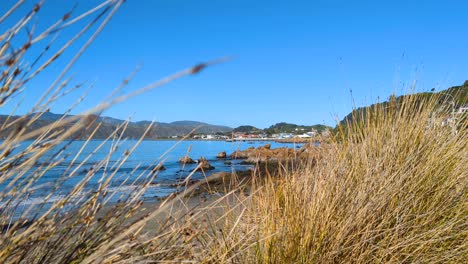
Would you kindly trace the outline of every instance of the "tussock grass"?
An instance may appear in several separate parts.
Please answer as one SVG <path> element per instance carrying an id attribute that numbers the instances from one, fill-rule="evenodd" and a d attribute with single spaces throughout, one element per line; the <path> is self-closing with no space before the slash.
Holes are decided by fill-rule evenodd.
<path id="1" fill-rule="evenodd" d="M 456 134 L 450 126 L 441 126 L 444 115 L 435 117 L 434 113 L 447 112 L 437 99 L 417 96 L 407 96 L 402 102 L 370 108 L 365 114 L 365 120 L 356 116 L 337 133 L 334 142 L 321 146 L 321 153 L 314 164 L 303 166 L 277 178 L 273 178 L 260 186 L 245 205 L 243 213 L 223 227 L 226 237 L 215 237 L 220 243 L 210 249 L 208 260 L 213 262 L 260 263 L 388 263 L 465 263 L 468 256 L 468 162 L 466 121 L 458 120 Z"/>
<path id="2" fill-rule="evenodd" d="M 201 181 L 168 198 L 158 206 L 143 206 L 140 198 L 148 186 L 157 176 L 157 169 L 148 169 L 130 179 L 142 184 L 117 204 L 107 204 L 110 195 L 106 189 L 118 171 L 140 143 L 144 136 L 115 163 L 111 164 L 110 159 L 120 145 L 126 124 L 120 126 L 94 151 L 102 151 L 106 142 L 112 143 L 107 155 L 92 167 L 70 193 L 51 203 L 46 202 L 58 192 L 65 181 L 77 175 L 86 160 L 77 162 L 82 149 L 75 153 L 71 163 L 42 202 L 25 207 L 22 202 L 37 189 L 41 178 L 63 160 L 66 151 L 74 139 L 86 132 L 89 137 L 83 144 L 83 149 L 97 130 L 96 117 L 103 111 L 115 104 L 184 76 L 197 73 L 215 61 L 189 68 L 125 95 L 115 96 L 129 82 L 125 79 L 108 100 L 81 115 L 70 118 L 65 117 L 52 124 L 31 129 L 49 105 L 85 84 L 70 87 L 72 78 L 65 78 L 70 68 L 96 37 L 123 1 L 107 1 L 82 14 L 65 13 L 63 17 L 42 32 L 27 29 L 44 4 L 41 0 L 23 17 L 0 35 L 0 64 L 1 70 L 0 108 L 14 102 L 18 94 L 27 92 L 26 84 L 51 65 L 73 44 L 92 28 L 98 27 L 29 112 L 30 119 L 10 117 L 2 121 L 0 132 L 8 135 L 0 144 L 0 183 L 3 187 L 0 191 L 0 263 L 127 263 L 150 262 L 254 263 L 357 263 L 382 262 L 465 263 L 468 255 L 468 212 L 467 195 L 468 179 L 467 126 L 466 119 L 459 119 L 453 126 L 441 125 L 444 117 L 451 111 L 435 97 L 408 96 L 401 100 L 371 108 L 338 128 L 334 138 L 310 153 L 309 160 L 279 166 L 271 173 L 257 172 L 245 190 L 235 186 L 246 183 L 246 176 L 228 178 L 223 174 L 208 176 L 206 182 L 225 183 L 224 195 L 210 201 L 192 204 L 185 202 L 184 198 L 194 193 L 206 181 Z M 84 24 L 74 37 L 55 49 L 56 33 L 80 22 Z M 0 17 L 0 23 L 6 21 L 25 1 L 19 1 Z M 90 191 L 85 188 L 90 181 L 100 176 L 100 187 Z M 27 56 L 31 46 L 47 43 L 32 58 Z M 26 38 L 18 36 L 23 31 L 28 33 Z M 68 112 L 81 102 L 81 97 Z M 25 147 L 18 147 L 28 141 Z"/>
<path id="3" fill-rule="evenodd" d="M 81 103 L 86 93 L 77 99 L 60 119 L 43 126 L 39 118 L 65 96 L 84 87 L 90 89 L 94 85 L 85 83 L 73 85 L 73 78 L 68 76 L 71 68 L 103 29 L 124 1 L 120 0 L 104 0 L 93 8 L 77 14 L 72 10 L 45 29 L 37 29 L 35 22 L 45 4 L 45 0 L 34 3 L 19 1 L 0 16 L 0 22 L 10 26 L 0 33 L 0 107 L 15 104 L 12 114 L 0 122 L 0 134 L 5 137 L 0 143 L 0 263 L 63 263 L 132 262 L 139 258 L 175 258 L 187 250 L 185 246 L 173 241 L 182 241 L 181 236 L 186 230 L 182 222 L 169 215 L 149 240 L 139 235 L 143 225 L 169 210 L 174 203 L 195 189 L 188 189 L 181 196 L 173 195 L 159 208 L 142 212 L 142 195 L 157 176 L 158 168 L 164 157 L 124 181 L 140 187 L 123 196 L 117 204 L 109 203 L 112 194 L 108 190 L 113 179 L 141 142 L 149 130 L 150 125 L 141 138 L 116 161 L 111 158 L 125 140 L 122 136 L 128 123 L 121 124 L 87 156 L 82 159 L 78 158 L 100 127 L 97 117 L 111 106 L 185 76 L 195 74 L 220 60 L 199 64 L 176 73 L 146 86 L 121 95 L 122 88 L 128 84 L 134 73 L 127 79 L 103 102 L 79 115 L 68 117 L 68 113 Z M 25 116 L 13 116 L 20 102 L 19 95 L 28 96 L 28 84 L 58 61 L 67 52 L 70 59 L 48 87 L 34 87 L 44 92 Z M 83 136 L 87 136 L 80 149 L 71 153 L 71 160 L 55 182 L 41 183 L 47 172 L 62 164 L 72 143 Z M 42 201 L 30 202 L 28 198 L 47 184 L 50 189 Z M 67 180 L 75 178 L 80 179 L 70 192 L 64 194 L 61 190 Z M 107 153 L 89 169 L 85 164 L 97 153 Z M 79 28 L 70 39 L 60 39 L 60 32 Z M 13 18 L 23 4 L 29 11 L 17 20 Z M 83 43 L 76 53 L 70 53 L 70 47 Z M 95 189 L 88 189 L 92 181 L 99 183 Z"/>

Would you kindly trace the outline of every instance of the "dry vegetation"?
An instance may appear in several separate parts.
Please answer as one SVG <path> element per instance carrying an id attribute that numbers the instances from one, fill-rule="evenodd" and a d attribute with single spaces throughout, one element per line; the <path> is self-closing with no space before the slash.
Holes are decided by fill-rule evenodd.
<path id="1" fill-rule="evenodd" d="M 458 134 L 447 126 L 440 126 L 441 119 L 433 119 L 435 100 L 423 101 L 416 97 L 408 97 L 403 104 L 392 109 L 375 109 L 364 122 L 348 124 L 346 133 L 338 134 L 339 140 L 327 146 L 315 166 L 305 166 L 264 184 L 250 197 L 250 201 L 237 222 L 229 222 L 224 229 L 233 236 L 226 236 L 229 241 L 212 248 L 211 257 L 220 262 L 291 263 L 366 263 L 373 262 L 414 263 L 465 263 L 468 256 L 468 207 L 467 198 L 468 176 L 468 163 L 466 123 L 458 123 Z"/>
<path id="2" fill-rule="evenodd" d="M 173 195 L 161 204 L 143 206 L 139 198 L 147 185 L 136 190 L 120 203 L 115 205 L 106 204 L 106 186 L 133 150 L 126 152 L 116 167 L 109 168 L 102 180 L 102 186 L 92 192 L 84 192 L 84 186 L 96 175 L 95 171 L 106 166 L 108 158 L 95 165 L 69 195 L 55 202 L 46 210 L 40 210 L 43 203 L 29 206 L 18 218 L 14 213 L 29 192 L 33 192 L 39 179 L 59 162 L 70 141 L 64 140 L 78 131 L 86 129 L 93 120 L 84 116 L 73 119 L 65 119 L 32 132 L 24 132 L 30 124 L 17 120 L 1 124 L 1 130 L 15 128 L 0 145 L 0 184 L 4 184 L 0 192 L 0 263 L 136 263 L 142 261 L 225 263 L 360 263 L 379 262 L 462 263 L 468 260 L 468 210 L 467 197 L 468 177 L 467 128 L 466 119 L 456 123 L 457 133 L 449 126 L 441 126 L 440 106 L 435 99 L 424 99 L 409 96 L 401 104 L 372 108 L 365 119 L 356 119 L 338 132 L 333 140 L 312 153 L 309 161 L 296 166 L 279 169 L 275 175 L 256 174 L 246 191 L 227 189 L 224 196 L 197 204 L 184 203 L 184 198 L 205 183 L 197 182 L 182 193 Z M 31 65 L 21 63 L 31 46 L 46 41 L 53 44 L 55 33 L 83 20 L 92 24 L 84 24 L 82 30 L 87 31 L 96 23 L 101 24 L 82 50 L 94 39 L 122 1 L 105 1 L 89 13 L 74 16 L 67 14 L 44 32 L 29 35 L 22 45 L 11 45 L 15 36 L 24 30 L 41 8 L 42 1 L 11 28 L 1 35 L 0 64 L 2 69 L 0 97 L 0 108 L 23 89 L 28 81 L 45 69 L 73 43 L 73 39 L 52 54 L 46 48 L 34 57 Z M 112 97 L 85 114 L 98 114 L 114 104 L 180 77 L 200 71 L 206 65 L 198 65 L 124 96 Z M 67 93 L 70 79 L 63 80 L 68 66 L 30 112 L 45 111 L 48 105 Z M 49 195 L 57 191 L 66 179 L 73 176 L 81 166 L 77 164 L 64 172 Z M 236 185 L 236 179 L 217 174 L 208 177 L 207 181 L 226 181 L 226 185 Z M 136 176 L 149 184 L 157 175 L 156 170 L 148 170 Z M 123 125 L 108 137 L 116 147 L 121 139 L 118 132 L 125 129 Z M 26 150 L 15 151 L 19 143 L 32 138 Z M 37 166 L 37 162 L 52 150 L 53 158 Z M 0 23 L 16 10 L 15 6 L 0 18 Z"/>

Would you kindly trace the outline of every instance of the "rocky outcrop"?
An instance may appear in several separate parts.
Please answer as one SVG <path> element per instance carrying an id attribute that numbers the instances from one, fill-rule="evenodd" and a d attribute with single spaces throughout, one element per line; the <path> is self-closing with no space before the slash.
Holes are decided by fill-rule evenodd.
<path id="1" fill-rule="evenodd" d="M 212 170 L 216 168 L 214 167 L 210 164 L 208 160 L 207 160 L 203 157 L 201 157 L 198 161 L 198 169 L 196 170 L 201 171 L 203 171 Z"/>
<path id="2" fill-rule="evenodd" d="M 270 150 L 271 148 L 271 144 L 267 143 L 269 144 L 267 144 L 263 146 L 258 147 L 258 149 L 265 149 Z"/>
<path id="3" fill-rule="evenodd" d="M 235 159 L 241 159 L 243 160 L 242 164 L 255 164 L 267 162 L 271 161 L 275 162 L 279 162 L 294 159 L 307 159 L 311 153 L 314 148 L 310 146 L 305 146 L 301 149 L 285 148 L 287 147 L 271 149 L 271 144 L 267 144 L 256 149 L 251 149 L 251 148 L 241 151 L 240 150 L 233 152 L 230 156 L 230 158 Z"/>
<path id="4" fill-rule="evenodd" d="M 179 163 L 186 164 L 192 164 L 196 163 L 193 159 L 188 156 L 186 156 L 182 157 L 180 160 L 179 158 Z"/>
<path id="5" fill-rule="evenodd" d="M 218 159 L 226 159 L 227 157 L 227 155 L 225 151 L 219 153 L 218 154 L 216 157 Z"/>
<path id="6" fill-rule="evenodd" d="M 207 171 L 215 168 L 205 158 L 201 157 L 198 161 L 197 170 L 209 176 L 207 178 L 196 180 L 185 180 L 185 178 L 178 179 L 177 186 L 184 184 L 193 184 L 201 181 L 205 182 L 195 190 L 196 194 L 219 192 L 225 193 L 227 189 L 238 186 L 237 184 L 242 183 L 250 184 L 251 177 L 255 175 L 268 175 L 275 176 L 280 175 L 286 170 L 294 169 L 298 166 L 314 166 L 321 156 L 323 152 L 323 145 L 319 148 L 312 145 L 306 145 L 301 148 L 278 148 L 272 149 L 269 145 L 251 149 L 246 149 L 242 151 L 234 151 L 223 163 L 227 165 L 233 163 L 237 165 L 239 161 L 232 162 L 229 158 L 243 158 L 241 164 L 252 165 L 245 168 L 245 171 L 236 171 L 235 173 L 217 172 L 210 175 Z"/>
<path id="7" fill-rule="evenodd" d="M 256 165 L 257 163 L 266 162 L 271 159 L 272 158 L 270 158 L 263 156 L 252 156 L 254 155 L 250 156 L 246 159 L 241 162 L 240 164 L 245 165 Z"/>
<path id="8" fill-rule="evenodd" d="M 245 151 L 236 150 L 238 151 L 234 151 L 231 155 L 230 153 L 230 158 L 235 159 L 247 159 L 248 157 L 248 153 Z"/>

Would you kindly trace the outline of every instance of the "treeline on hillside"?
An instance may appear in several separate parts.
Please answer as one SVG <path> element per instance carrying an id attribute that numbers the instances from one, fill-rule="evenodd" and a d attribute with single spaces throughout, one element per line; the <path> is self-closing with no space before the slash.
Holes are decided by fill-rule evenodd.
<path id="1" fill-rule="evenodd" d="M 244 125 L 233 129 L 233 132 L 242 133 L 252 134 L 256 134 L 263 133 L 263 130 L 253 126 L 249 125 Z"/>
<path id="2" fill-rule="evenodd" d="M 269 127 L 270 128 L 264 129 L 267 134 L 289 133 L 297 134 L 301 134 L 307 132 L 314 131 L 314 130 L 320 133 L 326 130 L 332 128 L 325 125 L 318 124 L 316 125 L 309 126 L 286 123 L 282 122 L 283 123 L 278 123 Z"/>
<path id="3" fill-rule="evenodd" d="M 332 129 L 331 127 L 324 125 L 320 125 L 320 124 L 308 126 L 304 125 L 300 125 L 282 122 L 269 126 L 269 128 L 264 129 L 260 129 L 256 127 L 248 125 L 240 126 L 233 129 L 233 133 L 239 132 L 237 133 L 256 134 L 266 134 L 268 135 L 284 133 L 298 134 L 302 134 L 308 132 L 315 131 L 320 133 L 328 129 Z"/>

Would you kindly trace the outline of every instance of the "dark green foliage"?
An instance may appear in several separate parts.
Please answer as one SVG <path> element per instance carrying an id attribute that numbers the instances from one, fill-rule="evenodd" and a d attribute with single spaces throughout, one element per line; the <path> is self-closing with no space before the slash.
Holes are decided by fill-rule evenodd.
<path id="1" fill-rule="evenodd" d="M 269 128 L 265 129 L 265 132 L 269 134 L 286 133 L 302 134 L 310 131 L 315 130 L 320 133 L 325 130 L 331 128 L 325 125 L 316 124 L 318 125 L 309 126 L 299 125 L 282 122 L 271 126 Z"/>
<path id="2" fill-rule="evenodd" d="M 240 126 L 234 129 L 233 132 L 237 132 L 251 134 L 261 133 L 262 131 L 262 130 L 253 126 L 247 125 L 242 125 L 244 126 Z"/>
<path id="3" fill-rule="evenodd" d="M 447 94 L 451 95 L 449 96 L 445 96 L 448 97 L 452 96 L 454 98 L 456 106 L 460 106 L 468 104 L 468 80 L 464 82 L 464 84 L 460 86 L 455 86 L 447 89 L 447 90 L 437 93 L 443 96 Z M 451 98 L 447 98 L 448 101 Z"/>

